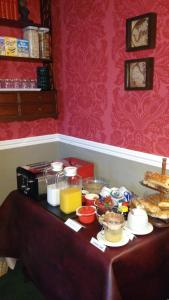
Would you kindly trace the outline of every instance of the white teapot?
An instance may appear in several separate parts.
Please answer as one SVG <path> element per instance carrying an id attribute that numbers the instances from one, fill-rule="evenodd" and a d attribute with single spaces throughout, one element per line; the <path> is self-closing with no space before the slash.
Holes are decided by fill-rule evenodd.
<path id="1" fill-rule="evenodd" d="M 148 224 L 148 217 L 147 213 L 143 208 L 139 207 L 131 209 L 131 210 L 128 215 L 127 223 L 127 227 L 131 229 L 131 230 L 140 231 L 145 230 L 147 228 Z"/>

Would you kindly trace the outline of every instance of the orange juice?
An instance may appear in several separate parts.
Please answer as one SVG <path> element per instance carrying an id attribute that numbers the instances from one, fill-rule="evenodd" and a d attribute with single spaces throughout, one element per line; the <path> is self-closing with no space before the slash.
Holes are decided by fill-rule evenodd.
<path id="1" fill-rule="evenodd" d="M 77 208 L 82 205 L 82 198 L 81 189 L 78 187 L 69 187 L 60 191 L 60 208 L 63 213 L 68 214 L 76 211 Z"/>

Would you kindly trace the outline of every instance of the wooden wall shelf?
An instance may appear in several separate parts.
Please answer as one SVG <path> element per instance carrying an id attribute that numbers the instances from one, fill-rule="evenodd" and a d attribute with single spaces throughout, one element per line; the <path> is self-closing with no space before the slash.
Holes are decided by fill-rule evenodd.
<path id="1" fill-rule="evenodd" d="M 24 57 L 12 56 L 8 56 L 0 55 L 0 60 L 5 60 L 9 61 L 9 60 L 13 61 L 17 61 L 30 62 L 37 62 L 46 63 L 50 63 L 53 61 L 50 59 L 34 58 L 30 57 Z"/>
<path id="2" fill-rule="evenodd" d="M 34 26 L 39 27 L 42 25 L 40 24 L 39 24 L 31 22 L 24 22 L 20 20 L 13 20 L 2 18 L 0 18 L 0 25 L 3 26 L 9 27 L 22 28 L 28 26 Z"/>
<path id="3" fill-rule="evenodd" d="M 24 91 L 0 92 L 0 121 L 4 121 L 25 120 L 35 120 L 33 119 L 52 117 L 57 118 L 57 110 L 56 91 L 30 91 Z"/>

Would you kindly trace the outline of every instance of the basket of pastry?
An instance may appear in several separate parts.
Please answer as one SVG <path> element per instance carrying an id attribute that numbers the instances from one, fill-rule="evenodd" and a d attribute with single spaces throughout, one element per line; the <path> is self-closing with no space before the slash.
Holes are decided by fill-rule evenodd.
<path id="1" fill-rule="evenodd" d="M 166 196 L 166 194 L 158 193 L 160 194 L 153 194 L 143 198 L 136 198 L 132 199 L 132 206 L 135 207 L 141 207 L 145 209 L 150 219 L 151 222 L 152 220 L 153 225 L 155 225 L 158 227 L 164 227 L 169 226 L 169 197 Z"/>

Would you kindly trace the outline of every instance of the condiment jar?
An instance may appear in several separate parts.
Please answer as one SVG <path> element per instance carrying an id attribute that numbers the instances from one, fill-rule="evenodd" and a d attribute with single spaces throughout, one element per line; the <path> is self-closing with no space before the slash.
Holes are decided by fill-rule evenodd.
<path id="1" fill-rule="evenodd" d="M 66 214 L 68 214 L 74 212 L 75 212 L 78 207 L 82 206 L 82 191 L 81 193 L 82 185 L 82 180 L 81 176 L 77 175 L 77 168 L 75 167 L 65 167 L 64 170 L 64 176 L 61 175 L 63 181 L 64 183 L 62 184 L 66 187 L 62 189 L 60 193 L 60 210 Z"/>
<path id="2" fill-rule="evenodd" d="M 39 50 L 40 58 L 46 59 L 50 59 L 51 54 L 50 35 L 49 28 L 40 27 L 39 30 Z"/>
<path id="3" fill-rule="evenodd" d="M 29 41 L 29 53 L 30 57 L 37 58 L 39 58 L 39 42 L 38 27 L 34 26 L 28 26 L 23 29 L 23 33 L 24 39 Z"/>
<path id="4" fill-rule="evenodd" d="M 44 171 L 45 180 L 47 185 L 47 201 L 50 205 L 55 206 L 59 205 L 60 203 L 60 190 L 62 187 L 59 182 L 59 174 L 62 173 L 63 165 L 63 163 L 61 162 L 55 162 L 51 163 L 50 167 L 46 168 Z"/>
<path id="5" fill-rule="evenodd" d="M 118 213 L 119 211 L 122 215 L 123 214 L 125 220 L 127 220 L 128 215 L 129 211 L 129 203 L 127 202 L 123 202 L 121 206 L 120 204 L 118 207 Z"/>

